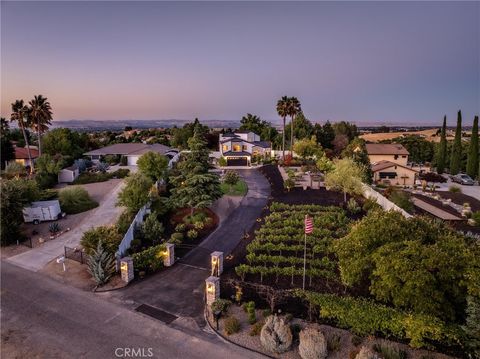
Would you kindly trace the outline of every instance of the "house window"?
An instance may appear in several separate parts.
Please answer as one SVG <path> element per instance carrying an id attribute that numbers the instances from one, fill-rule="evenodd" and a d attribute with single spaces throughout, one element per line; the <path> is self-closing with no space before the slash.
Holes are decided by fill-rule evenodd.
<path id="1" fill-rule="evenodd" d="M 222 149 L 223 147 L 223 151 L 228 151 L 228 145 L 223 145 Z"/>
<path id="2" fill-rule="evenodd" d="M 233 145 L 233 151 L 236 152 L 240 152 L 242 147 L 239 145 Z"/>
<path id="3" fill-rule="evenodd" d="M 406 155 L 402 155 L 402 158 L 407 158 L 407 156 Z"/>
<path id="4" fill-rule="evenodd" d="M 242 145 L 242 151 L 247 151 L 247 145 Z"/>
<path id="5" fill-rule="evenodd" d="M 394 155 L 394 159 L 397 160 L 398 159 L 398 155 Z"/>
<path id="6" fill-rule="evenodd" d="M 393 179 L 397 176 L 396 172 L 379 172 L 379 178 L 382 179 Z"/>

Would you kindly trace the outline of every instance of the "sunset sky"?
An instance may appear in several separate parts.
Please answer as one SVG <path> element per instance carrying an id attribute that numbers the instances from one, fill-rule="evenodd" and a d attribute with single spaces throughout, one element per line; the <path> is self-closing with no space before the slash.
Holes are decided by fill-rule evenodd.
<path id="1" fill-rule="evenodd" d="M 28 100 L 38 93 L 48 97 L 53 107 L 55 120 L 84 119 L 114 120 L 174 119 L 239 120 L 247 111 L 276 122 L 275 103 L 281 95 L 298 96 L 307 117 L 313 121 L 346 120 L 359 123 L 440 124 L 445 113 L 453 126 L 457 110 L 461 108 L 468 125 L 480 109 L 480 2 L 261 2 L 5 2 L 1 2 L 1 115 L 10 117 L 10 104 L 17 98 Z"/>

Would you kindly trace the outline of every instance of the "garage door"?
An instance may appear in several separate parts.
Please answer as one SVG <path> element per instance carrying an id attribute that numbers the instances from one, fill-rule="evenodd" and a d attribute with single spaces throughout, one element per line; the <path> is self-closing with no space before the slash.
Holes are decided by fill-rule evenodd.
<path id="1" fill-rule="evenodd" d="M 140 156 L 128 156 L 127 159 L 128 159 L 127 164 L 130 166 L 135 166 L 139 157 Z"/>
<path id="2" fill-rule="evenodd" d="M 228 158 L 227 161 L 227 166 L 246 166 L 248 165 L 247 158 L 245 157 L 241 158 Z"/>

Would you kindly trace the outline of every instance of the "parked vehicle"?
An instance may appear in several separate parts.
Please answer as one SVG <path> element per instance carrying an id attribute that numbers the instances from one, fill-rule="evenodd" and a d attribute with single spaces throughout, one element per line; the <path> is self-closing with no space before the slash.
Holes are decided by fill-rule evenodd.
<path id="1" fill-rule="evenodd" d="M 458 174 L 452 177 L 452 181 L 463 185 L 474 185 L 474 183 L 473 179 L 469 176 L 465 174 Z"/>
<path id="2" fill-rule="evenodd" d="M 40 222 L 58 220 L 66 215 L 61 211 L 60 204 L 58 200 L 51 200 L 49 201 L 42 201 L 32 202 L 29 207 L 23 207 L 23 213 L 24 221 L 27 223 L 31 222 L 34 224 L 39 224 Z"/>

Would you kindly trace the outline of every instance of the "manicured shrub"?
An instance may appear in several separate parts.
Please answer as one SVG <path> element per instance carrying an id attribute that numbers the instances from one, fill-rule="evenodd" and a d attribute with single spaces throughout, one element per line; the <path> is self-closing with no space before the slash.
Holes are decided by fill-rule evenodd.
<path id="1" fill-rule="evenodd" d="M 116 171 L 109 173 L 111 179 L 112 178 L 124 178 L 128 176 L 130 172 L 130 170 L 128 169 L 117 169 Z"/>
<path id="2" fill-rule="evenodd" d="M 253 324 L 256 323 L 256 317 L 255 306 L 255 302 L 253 301 L 249 301 L 246 306 L 246 310 L 248 317 L 249 324 Z"/>
<path id="3" fill-rule="evenodd" d="M 271 316 L 266 319 L 266 322 L 261 331 L 260 336 L 261 344 L 267 351 L 280 354 L 289 350 L 292 344 L 293 338 L 290 326 L 286 321 L 284 317 L 280 317 L 275 315 L 276 316 Z"/>
<path id="4" fill-rule="evenodd" d="M 211 305 L 211 310 L 214 312 L 220 311 L 221 312 L 224 314 L 226 314 L 228 310 L 229 306 L 233 303 L 229 300 L 223 299 L 216 299 Z"/>
<path id="5" fill-rule="evenodd" d="M 339 327 L 351 330 L 354 334 L 364 336 L 380 333 L 386 337 L 391 336 L 401 339 L 409 339 L 413 348 L 430 347 L 429 342 L 436 342 L 448 345 L 454 345 L 460 342 L 461 334 L 458 326 L 447 324 L 435 317 L 422 314 L 412 314 L 379 304 L 366 299 L 349 297 L 341 297 L 331 294 L 297 291 L 297 295 L 306 299 L 313 307 L 317 309 L 320 317 L 325 319 L 334 320 Z"/>
<path id="6" fill-rule="evenodd" d="M 319 326 L 317 325 L 310 325 L 300 331 L 299 337 L 300 341 L 299 346 L 299 353 L 302 359 L 321 359 L 327 357 L 327 342 Z"/>
<path id="7" fill-rule="evenodd" d="M 60 190 L 59 195 L 59 200 L 62 211 L 66 212 L 68 214 L 74 214 L 83 212 L 94 208 L 98 206 L 98 203 L 90 198 L 90 196 L 87 191 L 83 188 L 78 186 L 68 187 Z"/>
<path id="8" fill-rule="evenodd" d="M 202 222 L 195 222 L 194 225 L 195 229 L 198 230 L 202 230 L 204 227 L 204 223 Z"/>
<path id="9" fill-rule="evenodd" d="M 54 223 L 49 224 L 49 231 L 52 235 L 57 233 L 60 232 L 61 228 L 59 224 L 56 222 L 52 222 Z"/>
<path id="10" fill-rule="evenodd" d="M 187 237 L 192 240 L 193 239 L 197 238 L 198 234 L 197 230 L 193 229 L 192 229 L 187 232 Z"/>
<path id="11" fill-rule="evenodd" d="M 116 224 L 118 232 L 122 235 L 124 235 L 128 230 L 135 216 L 135 213 L 133 213 L 127 210 L 124 210 L 118 219 Z"/>
<path id="12" fill-rule="evenodd" d="M 186 229 L 186 225 L 183 223 L 179 223 L 181 224 L 177 224 L 175 228 L 175 231 L 178 232 L 184 232 Z"/>
<path id="13" fill-rule="evenodd" d="M 433 172 L 427 172 L 429 173 L 424 173 L 419 175 L 419 178 L 428 182 L 444 183 L 448 180 L 441 175 Z"/>
<path id="14" fill-rule="evenodd" d="M 226 318 L 224 322 L 224 330 L 226 335 L 230 335 L 239 332 L 241 327 L 240 323 L 236 317 L 235 316 L 231 316 L 227 318 Z"/>
<path id="15" fill-rule="evenodd" d="M 359 213 L 361 212 L 361 208 L 358 204 L 356 200 L 354 198 L 350 198 L 348 202 L 347 203 L 347 209 L 350 213 L 355 214 Z"/>
<path id="16" fill-rule="evenodd" d="M 236 171 L 228 170 L 230 171 L 226 171 L 226 172 L 223 179 L 224 183 L 225 183 L 230 186 L 231 186 L 235 185 L 238 181 L 239 180 L 239 176 L 237 172 Z"/>
<path id="17" fill-rule="evenodd" d="M 473 220 L 476 226 L 480 226 L 480 211 L 475 211 L 477 212 L 472 213 L 471 217 Z"/>
<path id="18" fill-rule="evenodd" d="M 449 191 L 453 193 L 460 193 L 462 192 L 461 188 L 455 185 L 452 185 L 449 187 Z"/>
<path id="19" fill-rule="evenodd" d="M 224 157 L 220 157 L 218 161 L 219 166 L 223 167 L 227 165 L 227 161 Z"/>
<path id="20" fill-rule="evenodd" d="M 74 180 L 72 184 L 76 185 L 93 183 L 102 182 L 108 181 L 111 177 L 109 173 L 105 173 L 97 172 L 96 173 L 90 172 L 83 172 Z"/>
<path id="21" fill-rule="evenodd" d="M 255 336 L 259 335 L 264 324 L 264 322 L 263 322 L 259 321 L 261 322 L 256 322 L 256 323 L 252 325 L 250 330 L 249 333 L 250 336 Z"/>
<path id="22" fill-rule="evenodd" d="M 165 245 L 158 245 L 146 249 L 146 250 L 133 254 L 132 257 L 135 270 L 149 272 L 154 272 L 158 270 L 163 267 L 163 262 L 165 255 Z"/>
<path id="23" fill-rule="evenodd" d="M 171 235 L 169 242 L 175 244 L 179 244 L 183 242 L 184 237 L 183 233 L 177 232 Z"/>
<path id="24" fill-rule="evenodd" d="M 148 243 L 153 244 L 161 243 L 163 234 L 165 229 L 162 223 L 158 221 L 157 214 L 154 212 L 148 215 L 144 222 L 142 224 L 142 230 L 144 238 Z"/>
<path id="25" fill-rule="evenodd" d="M 122 239 L 122 236 L 118 232 L 116 226 L 99 226 L 86 231 L 84 233 L 80 242 L 86 253 L 90 255 L 96 250 L 99 241 L 102 241 L 104 247 L 107 252 L 113 255 L 115 254 Z"/>

